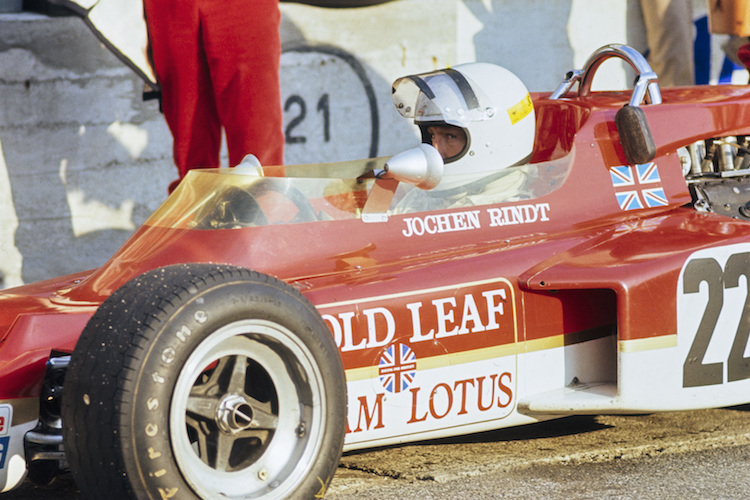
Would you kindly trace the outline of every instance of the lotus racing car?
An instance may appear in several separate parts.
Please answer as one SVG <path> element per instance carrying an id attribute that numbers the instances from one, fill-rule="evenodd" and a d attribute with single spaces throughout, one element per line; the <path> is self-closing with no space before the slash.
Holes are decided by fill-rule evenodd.
<path id="1" fill-rule="evenodd" d="M 8 491 L 27 478 L 42 484 L 69 470 L 86 498 L 308 498 L 325 493 L 344 451 L 515 426 L 573 414 L 638 413 L 725 406 L 750 402 L 750 94 L 750 87 L 725 85 L 662 89 L 644 57 L 629 47 L 611 44 L 595 52 L 582 70 L 571 71 L 555 93 L 528 93 L 500 71 L 474 65 L 407 77 L 393 84 L 396 109 L 419 124 L 428 142 L 441 126 L 460 128 L 449 138 L 465 142 L 453 155 L 426 143 L 392 157 L 329 164 L 262 166 L 252 163 L 232 169 L 191 171 L 166 201 L 100 269 L 0 291 L 0 490 Z M 638 77 L 632 91 L 591 91 L 598 66 L 610 57 L 628 62 Z"/>

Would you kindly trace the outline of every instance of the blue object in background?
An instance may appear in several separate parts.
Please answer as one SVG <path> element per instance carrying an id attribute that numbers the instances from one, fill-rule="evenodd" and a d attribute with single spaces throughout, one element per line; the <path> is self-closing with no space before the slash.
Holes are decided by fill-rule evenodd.
<path id="1" fill-rule="evenodd" d="M 694 52 L 695 84 L 708 84 L 710 80 L 710 71 L 711 53 L 710 34 L 708 28 L 708 18 L 705 16 L 698 19 L 694 22 L 696 30 L 696 35 L 694 43 Z"/>
<path id="2" fill-rule="evenodd" d="M 694 20 L 696 35 L 694 43 L 694 57 L 695 79 L 695 84 L 709 84 L 711 75 L 711 35 L 709 29 L 707 15 Z M 731 83 L 734 70 L 742 70 L 744 68 L 736 64 L 725 55 L 723 59 L 721 70 L 719 74 L 718 83 Z"/>
<path id="3" fill-rule="evenodd" d="M 744 68 L 739 66 L 725 56 L 724 61 L 720 74 L 718 83 L 732 83 L 732 77 L 735 70 Z"/>

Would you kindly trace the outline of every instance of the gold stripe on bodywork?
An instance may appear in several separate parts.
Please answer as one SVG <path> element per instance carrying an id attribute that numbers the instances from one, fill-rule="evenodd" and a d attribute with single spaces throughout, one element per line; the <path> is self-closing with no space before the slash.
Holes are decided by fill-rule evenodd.
<path id="1" fill-rule="evenodd" d="M 462 364 L 490 359 L 500 358 L 512 355 L 518 354 L 518 343 L 478 349 L 423 358 L 417 360 L 417 370 L 425 370 L 429 369 Z M 346 371 L 347 382 L 379 377 L 379 366 L 369 366 L 360 368 L 352 369 Z"/>
<path id="2" fill-rule="evenodd" d="M 524 342 L 522 352 L 533 352 L 562 347 L 568 345 L 572 345 L 610 336 L 614 337 L 615 325 L 605 325 L 605 326 L 593 328 L 577 332 L 531 340 Z"/>
<path id="3" fill-rule="evenodd" d="M 472 362 L 504 357 L 518 354 L 551 349 L 584 342 L 606 337 L 610 335 L 614 336 L 614 325 L 604 326 L 583 331 L 528 341 L 484 348 L 417 359 L 417 370 L 422 370 L 462 364 Z M 346 370 L 347 381 L 355 381 L 378 377 L 379 373 L 377 365 Z"/>
<path id="4" fill-rule="evenodd" d="M 676 333 L 649 338 L 637 339 L 618 342 L 618 351 L 625 353 L 641 352 L 645 351 L 675 347 L 678 345 Z"/>

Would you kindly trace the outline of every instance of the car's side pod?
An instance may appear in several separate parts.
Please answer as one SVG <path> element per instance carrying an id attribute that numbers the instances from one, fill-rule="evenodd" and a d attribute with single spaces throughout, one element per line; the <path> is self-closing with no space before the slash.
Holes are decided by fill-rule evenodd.
<path id="1" fill-rule="evenodd" d="M 647 163 L 654 159 L 656 152 L 656 146 L 643 109 L 637 106 L 624 105 L 616 114 L 615 122 L 626 160 L 631 165 Z"/>

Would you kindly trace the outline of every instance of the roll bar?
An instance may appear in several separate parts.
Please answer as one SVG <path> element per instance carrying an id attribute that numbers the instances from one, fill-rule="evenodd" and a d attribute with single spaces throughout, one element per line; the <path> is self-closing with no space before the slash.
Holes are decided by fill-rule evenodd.
<path id="1" fill-rule="evenodd" d="M 662 103 L 661 93 L 658 83 L 658 77 L 641 53 L 628 46 L 619 44 L 609 44 L 595 51 L 588 59 L 583 70 L 575 70 L 568 72 L 565 79 L 550 98 L 559 99 L 566 96 L 575 84 L 579 83 L 578 98 L 590 95 L 593 78 L 600 65 L 609 58 L 616 57 L 628 62 L 637 74 L 636 81 L 629 105 L 635 107 L 640 106 L 648 96 L 648 103 L 653 105 Z"/>

